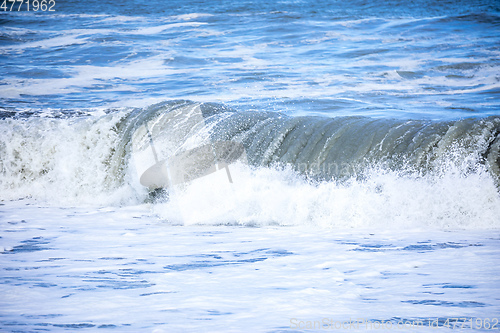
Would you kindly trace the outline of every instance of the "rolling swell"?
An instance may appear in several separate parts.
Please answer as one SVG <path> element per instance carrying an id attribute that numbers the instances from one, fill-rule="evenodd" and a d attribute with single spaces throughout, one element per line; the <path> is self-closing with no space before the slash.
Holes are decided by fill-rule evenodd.
<path id="1" fill-rule="evenodd" d="M 131 116 L 133 126 L 128 129 L 136 127 L 140 119 L 155 119 L 153 127 L 160 137 L 165 136 L 163 142 L 176 141 L 176 145 L 163 154 L 168 155 L 183 150 L 183 142 L 194 135 L 202 137 L 205 143 L 208 138 L 213 141 L 234 141 L 244 144 L 249 163 L 254 166 L 290 166 L 295 170 L 316 180 L 347 179 L 353 177 L 362 177 L 366 171 L 375 168 L 395 171 L 405 174 L 410 173 L 425 174 L 429 172 L 441 173 L 453 166 L 465 174 L 485 167 L 498 182 L 500 174 L 500 117 L 470 118 L 455 121 L 441 122 L 422 120 L 378 119 L 363 117 L 342 117 L 330 118 L 313 116 L 293 117 L 281 113 L 269 112 L 237 112 L 221 105 L 178 101 L 157 104 Z M 190 128 L 179 131 L 179 120 L 165 115 L 199 107 L 204 117 L 203 126 L 194 131 Z"/>

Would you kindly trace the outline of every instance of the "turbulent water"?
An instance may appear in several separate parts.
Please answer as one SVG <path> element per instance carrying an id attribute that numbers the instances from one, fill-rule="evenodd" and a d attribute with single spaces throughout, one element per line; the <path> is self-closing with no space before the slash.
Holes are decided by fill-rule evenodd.
<path id="1" fill-rule="evenodd" d="M 454 330 L 499 330 L 500 126 L 500 50 L 500 5 L 494 1 L 414 2 L 221 1 L 191 2 L 181 1 L 88 2 L 55 0 L 35 11 L 34 2 L 0 6 L 0 294 L 0 330 L 10 332 L 61 331 L 173 332 L 220 331 L 276 332 L 341 329 L 337 326 L 350 321 L 349 330 Z"/>

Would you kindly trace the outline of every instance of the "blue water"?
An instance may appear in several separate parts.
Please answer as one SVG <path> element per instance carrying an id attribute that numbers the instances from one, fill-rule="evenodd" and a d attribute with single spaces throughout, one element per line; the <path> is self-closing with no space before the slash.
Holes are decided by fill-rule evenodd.
<path id="1" fill-rule="evenodd" d="M 500 1 L 320 1 L 316 0 L 250 1 L 71 1 L 55 0 L 54 12 L 0 10 L 0 332 L 305 332 L 336 329 L 339 323 L 357 321 L 352 331 L 385 330 L 414 332 L 499 331 L 500 302 L 500 199 L 498 177 L 500 170 Z M 140 186 L 130 147 L 133 129 L 149 120 L 166 147 L 196 138 L 161 132 L 161 128 L 176 129 L 160 111 L 184 104 L 188 114 L 213 113 L 205 128 L 220 140 L 233 140 L 244 143 L 250 165 L 229 166 L 235 184 L 193 183 L 167 197 Z M 307 168 L 327 161 L 352 171 L 339 180 L 328 173 L 312 180 L 297 172 L 297 160 Z M 291 162 L 276 169 L 269 161 Z M 176 99 L 195 101 L 175 104 Z"/>
<path id="2" fill-rule="evenodd" d="M 1 106 L 8 109 L 38 111 L 52 109 L 72 111 L 93 108 L 144 106 L 160 101 L 179 98 L 208 102 L 223 102 L 240 109 L 284 111 L 294 114 L 363 115 L 382 117 L 445 119 L 498 114 L 500 10 L 497 1 L 410 2 L 390 1 L 317 2 L 313 1 L 225 1 L 193 2 L 175 1 L 93 2 L 68 1 L 56 3 L 55 12 L 0 12 L 2 23 L 0 53 L 2 57 Z"/>

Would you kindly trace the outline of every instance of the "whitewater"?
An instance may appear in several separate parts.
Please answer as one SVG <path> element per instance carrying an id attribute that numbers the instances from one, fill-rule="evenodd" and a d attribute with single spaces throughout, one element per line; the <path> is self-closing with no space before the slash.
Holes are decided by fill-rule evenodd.
<path id="1" fill-rule="evenodd" d="M 55 1 L 55 12 L 29 10 L 24 2 L 16 12 L 0 7 L 0 251 L 0 332 L 301 332 L 320 331 L 471 332 L 500 330 L 500 178 L 499 45 L 500 9 L 496 2 L 483 0 L 447 3 L 386 1 L 378 2 L 255 1 L 187 3 L 182 1 L 90 2 Z"/>

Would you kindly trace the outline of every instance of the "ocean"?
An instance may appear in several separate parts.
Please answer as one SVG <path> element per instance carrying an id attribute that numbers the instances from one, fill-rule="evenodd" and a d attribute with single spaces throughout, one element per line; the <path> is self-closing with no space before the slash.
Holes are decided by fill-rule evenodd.
<path id="1" fill-rule="evenodd" d="M 484 0 L 454 1 L 333 1 L 291 0 L 125 1 L 19 0 L 0 3 L 0 332 L 301 332 L 320 331 L 471 332 L 500 330 L 500 2 Z"/>

